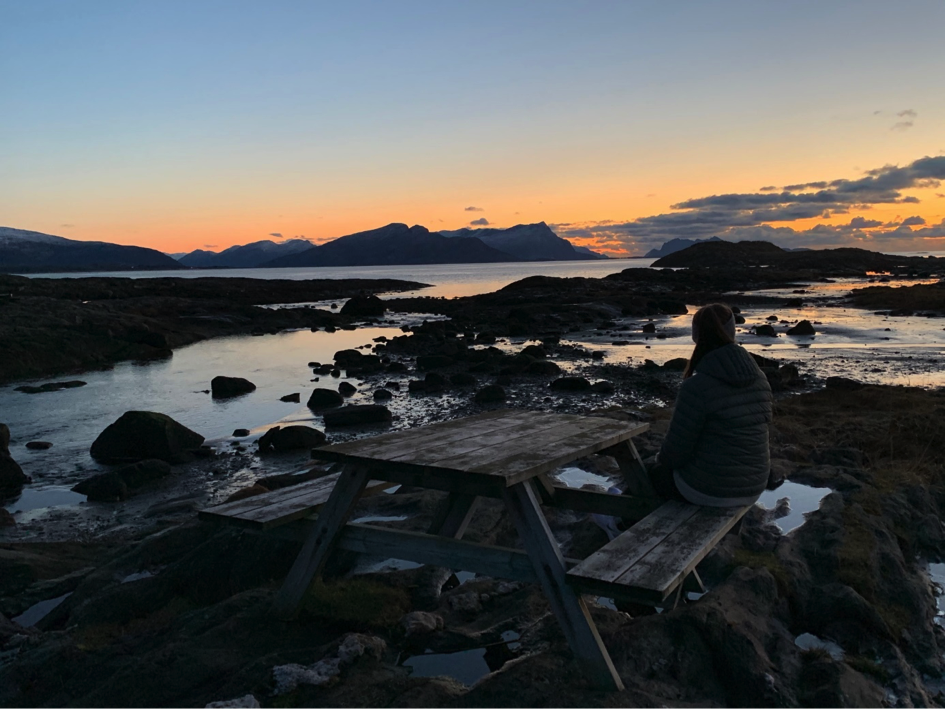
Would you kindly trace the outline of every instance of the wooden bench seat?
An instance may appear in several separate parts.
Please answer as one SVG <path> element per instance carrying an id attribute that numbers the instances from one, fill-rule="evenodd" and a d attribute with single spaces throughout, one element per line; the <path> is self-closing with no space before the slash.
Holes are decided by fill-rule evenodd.
<path id="1" fill-rule="evenodd" d="M 327 501 L 341 473 L 335 473 L 317 479 L 236 501 L 219 505 L 198 511 L 199 518 L 211 521 L 248 527 L 259 530 L 271 529 L 307 517 Z M 396 487 L 397 483 L 374 480 L 370 480 L 365 488 L 364 496 L 378 493 L 386 489 Z"/>
<path id="2" fill-rule="evenodd" d="M 701 585 L 695 572 L 696 566 L 740 519 L 750 507 L 726 508 L 702 507 L 674 501 L 666 503 L 566 573 L 569 584 L 583 593 L 594 594 L 656 606 L 674 605 L 678 599 L 684 582 L 692 574 L 698 589 Z"/>

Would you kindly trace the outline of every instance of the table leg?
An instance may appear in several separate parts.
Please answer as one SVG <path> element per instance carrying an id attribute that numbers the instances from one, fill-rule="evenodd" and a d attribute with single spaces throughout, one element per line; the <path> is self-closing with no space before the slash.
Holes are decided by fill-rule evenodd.
<path id="1" fill-rule="evenodd" d="M 317 519 L 287 577 L 276 596 L 273 611 L 279 618 L 290 619 L 295 616 L 302 599 L 315 576 L 320 573 L 337 538 L 347 522 L 352 510 L 362 493 L 369 479 L 369 471 L 365 466 L 344 469 L 332 491 L 329 498 L 319 513 Z"/>
<path id="2" fill-rule="evenodd" d="M 646 472 L 646 468 L 642 458 L 630 439 L 605 451 L 615 458 L 627 484 L 626 494 L 647 498 L 654 498 L 658 497 L 650 482 Z"/>
<path id="3" fill-rule="evenodd" d="M 461 539 L 472 517 L 477 501 L 477 496 L 465 493 L 449 493 L 445 502 L 438 510 L 427 533 L 452 538 Z"/>
<path id="4" fill-rule="evenodd" d="M 507 508 L 527 551 L 544 592 L 578 661 L 584 666 L 595 684 L 602 689 L 621 691 L 624 687 L 583 600 L 567 583 L 564 559 L 541 510 L 531 480 L 506 488 L 504 495 Z"/>

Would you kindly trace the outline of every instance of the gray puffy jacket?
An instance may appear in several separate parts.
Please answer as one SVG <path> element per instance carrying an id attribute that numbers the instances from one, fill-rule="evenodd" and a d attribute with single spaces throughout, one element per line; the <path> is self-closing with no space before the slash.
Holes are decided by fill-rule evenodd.
<path id="1" fill-rule="evenodd" d="M 747 351 L 735 343 L 709 352 L 699 362 L 694 375 L 684 381 L 678 395 L 669 430 L 659 455 L 659 461 L 673 469 L 690 487 L 708 496 L 722 498 L 737 498 L 758 495 L 766 488 L 770 464 L 768 428 L 772 418 L 771 390 L 766 378 Z"/>

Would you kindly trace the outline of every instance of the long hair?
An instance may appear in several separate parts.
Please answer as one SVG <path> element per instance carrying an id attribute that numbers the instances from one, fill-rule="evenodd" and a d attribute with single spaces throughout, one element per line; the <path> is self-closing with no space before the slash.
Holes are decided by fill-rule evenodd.
<path id="1" fill-rule="evenodd" d="M 727 329 L 726 325 L 734 317 L 733 312 L 729 307 L 723 304 L 716 303 L 702 307 L 695 314 L 693 318 L 693 331 L 697 333 L 696 344 L 684 373 L 684 379 L 691 377 L 702 358 L 710 352 L 723 346 L 734 343 L 734 338 Z"/>

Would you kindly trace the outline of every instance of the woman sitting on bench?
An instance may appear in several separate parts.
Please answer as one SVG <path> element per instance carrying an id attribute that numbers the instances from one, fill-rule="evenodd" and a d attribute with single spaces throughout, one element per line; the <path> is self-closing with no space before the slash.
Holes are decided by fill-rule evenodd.
<path id="1" fill-rule="evenodd" d="M 699 505 L 719 507 L 736 507 L 754 503 L 767 486 L 770 466 L 768 430 L 772 417 L 772 396 L 768 381 L 748 352 L 735 342 L 735 319 L 732 309 L 720 303 L 702 307 L 692 319 L 692 338 L 695 344 L 676 402 L 668 433 L 657 458 L 657 464 L 648 471 L 651 482 L 659 497 L 679 500 Z"/>

